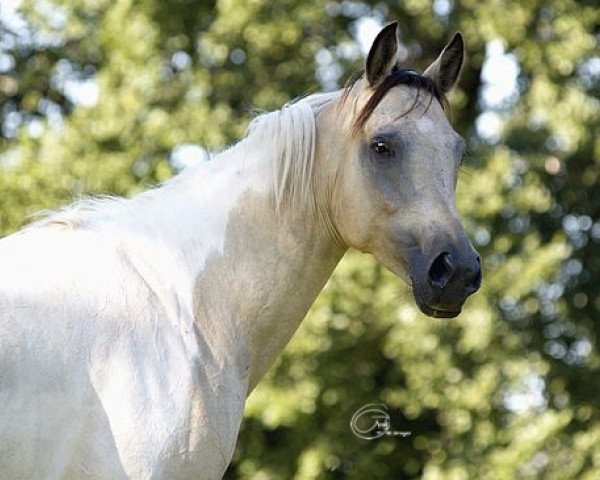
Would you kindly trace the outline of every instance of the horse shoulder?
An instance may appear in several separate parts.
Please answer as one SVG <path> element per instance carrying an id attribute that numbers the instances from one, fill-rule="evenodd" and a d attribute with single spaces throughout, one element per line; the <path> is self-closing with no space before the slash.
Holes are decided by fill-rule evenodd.
<path id="1" fill-rule="evenodd" d="M 145 271 L 143 282 L 131 264 L 125 260 L 117 242 L 110 237 L 87 232 L 62 232 L 44 228 L 14 235 L 0 240 L 0 396 L 5 400 L 0 418 L 1 466 L 10 472 L 23 472 L 23 465 L 28 464 L 28 474 L 50 476 L 49 471 L 110 471 L 115 476 L 154 476 L 171 471 L 176 479 L 200 464 L 221 474 L 230 459 L 229 449 L 215 442 L 216 401 L 211 386 L 202 379 L 205 358 L 199 354 L 191 314 L 181 305 Z M 84 459 L 85 465 L 68 465 L 72 457 Z M 73 456 L 75 450 L 84 454 Z"/>

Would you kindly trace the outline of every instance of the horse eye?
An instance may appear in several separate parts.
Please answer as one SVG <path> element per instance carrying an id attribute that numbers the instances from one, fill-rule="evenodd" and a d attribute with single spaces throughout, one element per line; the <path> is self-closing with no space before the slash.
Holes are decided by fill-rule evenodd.
<path id="1" fill-rule="evenodd" d="M 388 144 L 386 142 L 379 139 L 375 139 L 371 144 L 371 148 L 376 154 L 381 155 L 391 156 L 392 154 L 392 150 Z"/>

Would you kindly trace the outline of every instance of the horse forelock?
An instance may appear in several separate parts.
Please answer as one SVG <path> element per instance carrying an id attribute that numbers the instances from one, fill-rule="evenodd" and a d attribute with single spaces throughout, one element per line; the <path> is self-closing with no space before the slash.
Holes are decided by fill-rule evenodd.
<path id="1" fill-rule="evenodd" d="M 427 76 L 422 75 L 412 70 L 403 69 L 396 67 L 391 73 L 375 86 L 373 92 L 355 118 L 353 125 L 353 131 L 355 132 L 361 129 L 374 111 L 389 91 L 394 87 L 402 85 L 417 89 L 417 94 L 413 103 L 401 116 L 405 116 L 414 110 L 419 104 L 420 97 L 423 89 L 429 96 L 427 109 L 435 97 L 438 100 L 445 112 L 449 114 L 449 106 L 445 95 L 436 82 Z M 351 76 L 345 86 L 342 96 L 343 102 L 349 97 L 350 93 L 359 80 L 363 78 L 364 74 L 364 70 L 359 70 Z"/>

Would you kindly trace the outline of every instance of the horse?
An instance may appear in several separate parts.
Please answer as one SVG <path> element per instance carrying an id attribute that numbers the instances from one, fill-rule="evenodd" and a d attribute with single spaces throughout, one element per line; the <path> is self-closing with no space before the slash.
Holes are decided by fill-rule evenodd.
<path id="1" fill-rule="evenodd" d="M 253 119 L 243 140 L 198 166 L 188 168 L 159 187 L 128 198 L 100 198 L 82 201 L 54 212 L 0 241 L 0 470 L 4 478 L 221 479 L 232 457 L 247 397 L 288 342 L 347 249 L 352 248 L 370 254 L 411 286 L 416 304 L 427 316 L 454 318 L 481 283 L 480 260 L 465 231 L 455 206 L 455 191 L 464 142 L 447 120 L 445 98 L 459 77 L 464 55 L 464 41 L 458 32 L 423 74 L 398 66 L 397 23 L 384 26 L 372 44 L 363 71 L 337 92 L 313 94 Z"/>

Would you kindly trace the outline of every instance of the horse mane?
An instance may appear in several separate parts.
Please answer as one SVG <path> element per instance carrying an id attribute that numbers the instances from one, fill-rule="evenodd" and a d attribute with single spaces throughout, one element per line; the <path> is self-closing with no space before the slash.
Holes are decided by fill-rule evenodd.
<path id="1" fill-rule="evenodd" d="M 278 215 L 286 208 L 309 209 L 314 206 L 314 163 L 316 140 L 316 117 L 321 110 L 333 101 L 339 99 L 344 103 L 356 83 L 364 74 L 361 70 L 351 77 L 343 90 L 334 92 L 313 94 L 284 105 L 280 110 L 260 114 L 251 121 L 243 139 L 228 150 L 213 157 L 207 164 L 218 163 L 220 156 L 240 154 L 243 158 L 256 157 L 265 161 Z M 35 215 L 36 220 L 27 227 L 54 225 L 64 228 L 80 228 L 89 220 L 112 218 L 120 212 L 128 212 L 133 199 L 140 201 L 157 196 L 160 192 L 173 190 L 182 184 L 194 185 L 194 180 L 200 176 L 199 167 L 192 167 L 175 176 L 157 188 L 148 190 L 131 199 L 107 196 L 88 197 L 58 210 L 41 212 Z M 430 102 L 436 97 L 445 109 L 447 105 L 444 95 L 432 80 L 412 71 L 395 69 L 374 91 L 365 105 L 355 118 L 354 129 L 362 127 L 387 92 L 396 85 L 406 85 L 417 89 L 417 96 L 414 104 L 404 115 L 416 107 L 421 89 L 431 94 Z"/>
<path id="2" fill-rule="evenodd" d="M 310 206 L 309 202 L 313 195 L 313 176 L 316 139 L 316 116 L 321 109 L 340 96 L 340 92 L 314 94 L 286 104 L 279 110 L 262 114 L 256 117 L 250 124 L 247 130 L 245 140 L 259 148 L 268 149 L 265 153 L 270 159 L 271 178 L 277 212 L 286 207 L 298 206 L 302 208 Z M 241 145 L 247 142 L 240 142 Z"/>
<path id="3" fill-rule="evenodd" d="M 286 207 L 308 207 L 312 196 L 314 161 L 316 138 L 316 117 L 319 111 L 332 101 L 339 97 L 340 92 L 313 94 L 288 103 L 279 110 L 259 114 L 251 121 L 243 138 L 227 150 L 212 157 L 208 164 L 218 164 L 220 156 L 258 157 L 267 163 L 267 174 L 272 176 L 271 182 L 278 214 Z M 99 220 L 113 218 L 120 213 L 129 212 L 132 200 L 142 201 L 145 199 L 154 198 L 161 192 L 172 191 L 183 184 L 193 185 L 195 179 L 202 176 L 202 165 L 186 169 L 155 188 L 151 188 L 131 198 L 127 198 L 104 195 L 84 197 L 68 205 L 55 210 L 45 210 L 32 215 L 33 221 L 26 228 L 50 226 L 74 229 L 87 225 L 90 220 Z"/>
<path id="4" fill-rule="evenodd" d="M 127 199 L 117 196 L 103 195 L 95 195 L 93 196 L 84 196 L 70 204 L 64 206 L 57 209 L 48 209 L 39 211 L 34 213 L 29 217 L 32 221 L 24 227 L 21 231 L 25 231 L 33 228 L 50 226 L 67 229 L 77 229 L 85 226 L 87 221 L 93 218 L 95 219 L 113 216 L 118 211 L 122 211 L 126 209 L 126 203 Z"/>
<path id="5" fill-rule="evenodd" d="M 338 99 L 344 104 L 353 87 L 364 75 L 364 71 L 360 70 L 351 76 L 343 89 L 338 92 L 314 94 L 286 105 L 280 110 L 260 115 L 252 121 L 247 131 L 246 139 L 258 141 L 260 146 L 269 145 L 271 160 L 273 187 L 277 211 L 287 206 L 298 206 L 302 208 L 310 208 L 309 200 L 313 197 L 313 171 L 316 136 L 316 116 L 321 109 L 333 100 Z M 422 90 L 429 97 L 426 111 L 434 99 L 438 100 L 445 112 L 449 113 L 448 102 L 443 92 L 433 80 L 414 71 L 395 67 L 392 71 L 375 89 L 364 106 L 355 118 L 353 124 L 353 133 L 362 128 L 380 102 L 393 87 L 403 85 L 418 90 L 414 102 L 401 116 L 406 115 L 418 106 Z M 351 116 L 355 113 L 353 108 Z"/>

